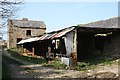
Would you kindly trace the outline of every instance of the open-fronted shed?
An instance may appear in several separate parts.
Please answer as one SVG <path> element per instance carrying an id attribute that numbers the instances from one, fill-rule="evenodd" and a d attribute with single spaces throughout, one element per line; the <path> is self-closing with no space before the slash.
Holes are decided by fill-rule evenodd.
<path id="1" fill-rule="evenodd" d="M 45 55 L 48 51 L 48 47 L 49 47 L 52 54 L 53 52 L 55 56 L 61 57 L 62 62 L 66 63 L 69 67 L 70 66 L 78 61 L 90 58 L 94 58 L 94 57 L 102 55 L 105 56 L 115 56 L 115 58 L 119 58 L 120 56 L 120 55 L 116 56 L 114 55 L 116 54 L 120 54 L 120 29 L 119 24 L 117 27 L 117 25 L 119 21 L 117 19 L 119 19 L 115 17 L 110 19 L 98 22 L 91 23 L 82 25 L 72 26 L 61 30 L 55 31 L 48 33 L 45 34 L 39 37 L 29 39 L 25 42 L 26 41 L 20 41 L 23 42 L 25 43 L 23 44 L 32 43 L 35 49 L 34 50 L 38 55 L 41 54 Z M 105 28 L 104 26 L 105 24 Z"/>

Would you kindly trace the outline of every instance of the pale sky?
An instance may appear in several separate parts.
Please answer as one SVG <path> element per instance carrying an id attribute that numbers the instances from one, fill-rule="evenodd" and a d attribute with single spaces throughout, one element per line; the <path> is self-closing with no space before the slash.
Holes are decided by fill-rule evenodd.
<path id="1" fill-rule="evenodd" d="M 40 20 L 45 22 L 47 28 L 47 32 L 49 32 L 51 31 L 60 29 L 74 25 L 85 23 L 92 22 L 98 20 L 105 19 L 117 16 L 118 14 L 118 3 L 116 2 L 28 2 L 24 4 L 21 11 L 19 11 L 18 18 L 18 19 L 21 18 L 26 17 L 30 19 L 36 20 Z"/>
<path id="2" fill-rule="evenodd" d="M 37 20 L 44 21 L 44 24 L 45 22 L 47 28 L 47 32 L 49 32 L 65 28 L 65 27 L 69 27 L 73 25 L 81 24 L 91 22 L 100 20 L 105 19 L 111 18 L 117 16 L 118 16 L 118 0 L 101 0 L 101 2 L 97 0 L 84 0 L 84 2 L 82 2 L 83 0 L 80 2 L 78 0 L 74 0 L 75 1 L 73 2 L 70 2 L 73 1 L 73 0 L 63 0 L 66 2 L 61 1 L 63 2 L 57 2 L 54 0 L 26 0 L 25 3 L 26 4 L 23 4 L 20 11 L 18 12 L 17 13 L 16 18 L 18 19 L 27 18 L 33 20 Z M 4 36 L 4 39 L 6 39 L 6 36 Z M 50 2 L 47 2 L 48 1 Z M 90 2 L 91 1 L 93 2 Z M 99 2 L 96 2 L 97 1 Z"/>
<path id="3" fill-rule="evenodd" d="M 27 2 L 118 2 L 120 0 L 24 0 Z"/>

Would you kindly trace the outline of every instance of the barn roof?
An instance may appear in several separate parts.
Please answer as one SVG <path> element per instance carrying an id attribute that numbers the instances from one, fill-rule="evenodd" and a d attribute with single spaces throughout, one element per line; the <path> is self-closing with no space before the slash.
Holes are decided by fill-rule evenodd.
<path id="1" fill-rule="evenodd" d="M 119 21 L 120 17 L 112 17 L 114 18 L 105 19 L 107 20 L 102 20 L 94 22 L 92 22 L 85 24 L 79 24 L 78 26 L 90 27 L 95 28 L 120 28 L 120 25 L 117 24 L 120 23 L 120 19 Z"/>
<path id="2" fill-rule="evenodd" d="M 42 35 L 43 36 L 38 37 L 30 38 L 23 40 L 22 40 L 16 44 L 22 44 L 26 43 L 31 42 L 42 40 L 46 40 L 50 39 L 57 38 L 61 37 L 65 35 L 71 31 L 75 29 L 75 27 L 70 27 L 65 29 L 64 29 L 57 32 L 52 33 L 54 32 L 51 33 L 47 33 Z"/>
<path id="3" fill-rule="evenodd" d="M 66 28 L 65 28 L 61 30 L 55 31 L 48 33 L 45 34 L 39 37 L 32 38 L 24 40 L 22 40 L 16 44 L 21 44 L 29 42 L 32 42 L 40 40 L 45 40 L 49 39 L 58 38 L 63 36 L 72 31 L 76 28 L 77 28 L 77 31 L 80 32 L 87 32 L 91 33 L 92 32 L 97 33 L 95 32 L 99 33 L 102 32 L 106 32 L 110 31 L 108 32 L 113 31 L 120 31 L 120 26 L 119 28 L 118 21 L 119 23 L 118 17 L 113 17 L 115 18 L 106 19 L 108 20 L 103 20 L 99 21 L 86 24 L 79 25 L 77 26 L 73 26 Z"/>
<path id="4" fill-rule="evenodd" d="M 42 21 L 37 21 L 29 20 L 26 18 L 21 19 L 23 20 L 19 20 L 13 19 L 11 20 L 13 25 L 17 27 L 26 28 L 46 28 L 46 26 L 44 22 Z"/>

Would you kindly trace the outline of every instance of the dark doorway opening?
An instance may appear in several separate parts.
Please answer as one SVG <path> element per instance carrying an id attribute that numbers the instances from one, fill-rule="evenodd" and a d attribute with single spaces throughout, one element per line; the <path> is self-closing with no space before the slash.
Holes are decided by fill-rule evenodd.
<path id="1" fill-rule="evenodd" d="M 89 34 L 91 33 L 87 34 L 89 33 L 77 33 L 77 57 L 78 61 L 87 59 L 92 57 L 94 49 L 94 34 Z"/>
<path id="2" fill-rule="evenodd" d="M 17 42 L 16 40 L 17 43 L 21 41 L 23 39 L 21 38 L 17 38 Z M 20 47 L 20 45 L 17 45 L 17 47 Z"/>
<path id="3" fill-rule="evenodd" d="M 103 52 L 104 41 L 104 37 L 100 36 L 96 36 L 98 37 L 95 37 L 95 49 L 99 50 L 99 51 Z"/>
<path id="4" fill-rule="evenodd" d="M 49 40 L 42 40 L 44 41 L 40 41 L 34 42 L 35 53 L 33 54 L 40 56 L 46 57 L 46 54 L 48 50 L 49 43 L 51 43 L 51 41 Z"/>

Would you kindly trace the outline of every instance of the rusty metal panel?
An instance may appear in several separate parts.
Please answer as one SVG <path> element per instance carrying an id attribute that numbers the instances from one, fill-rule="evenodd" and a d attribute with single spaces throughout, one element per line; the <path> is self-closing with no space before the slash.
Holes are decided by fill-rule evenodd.
<path id="1" fill-rule="evenodd" d="M 72 28 L 68 28 L 60 32 L 53 37 L 55 38 L 62 37 L 63 36 L 74 29 L 74 27 L 70 27 Z"/>

